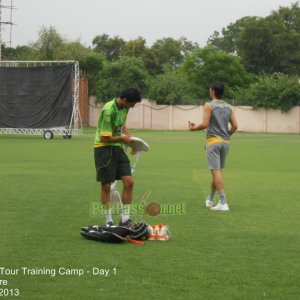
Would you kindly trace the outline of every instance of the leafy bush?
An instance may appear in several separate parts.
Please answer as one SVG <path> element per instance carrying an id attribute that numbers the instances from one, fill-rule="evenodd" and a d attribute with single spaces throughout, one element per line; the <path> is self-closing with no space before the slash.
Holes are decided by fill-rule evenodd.
<path id="1" fill-rule="evenodd" d="M 141 91 L 142 95 L 146 95 L 146 81 L 148 80 L 149 74 L 144 65 L 143 61 L 139 58 L 135 58 L 121 57 L 120 59 L 112 62 L 108 61 L 104 63 L 102 70 L 98 72 L 96 81 L 96 85 L 94 90 L 95 94 L 99 100 L 109 100 L 119 95 L 120 91 L 130 86 L 138 88 Z"/>
<path id="2" fill-rule="evenodd" d="M 149 88 L 148 89 L 148 98 L 151 99 L 156 100 L 158 104 L 196 104 L 193 96 L 191 93 L 190 83 L 184 75 L 185 74 L 181 74 L 179 70 L 166 70 L 163 74 L 158 75 L 154 78 L 151 78 L 148 83 Z"/>
<path id="3" fill-rule="evenodd" d="M 211 83 L 217 80 L 223 82 L 225 86 L 224 99 L 231 99 L 234 95 L 234 89 L 248 86 L 252 81 L 253 83 L 252 75 L 247 72 L 246 71 L 240 61 L 239 57 L 218 50 L 212 46 L 206 46 L 208 47 L 195 49 L 190 55 L 186 56 L 184 63 L 182 65 L 182 71 L 186 76 L 192 87 L 194 87 L 193 91 L 196 99 L 203 99 L 208 98 L 209 94 L 208 90 Z"/>
<path id="4" fill-rule="evenodd" d="M 255 108 L 261 107 L 277 109 L 281 109 L 284 113 L 285 112 L 289 111 L 292 107 L 300 104 L 300 84 L 299 79 L 295 76 L 290 76 L 280 73 L 275 73 L 271 75 L 262 75 L 258 77 L 258 81 L 247 88 L 242 89 L 238 89 L 235 95 L 236 104 L 245 105 L 251 105 Z"/>

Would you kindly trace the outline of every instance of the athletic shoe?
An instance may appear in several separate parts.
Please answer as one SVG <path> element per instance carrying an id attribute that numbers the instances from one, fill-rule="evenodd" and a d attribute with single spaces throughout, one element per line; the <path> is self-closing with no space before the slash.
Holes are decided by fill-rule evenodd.
<path id="1" fill-rule="evenodd" d="M 111 221 L 110 221 L 106 223 L 106 226 L 109 227 L 114 225 L 115 224 Z"/>
<path id="2" fill-rule="evenodd" d="M 168 234 L 169 230 L 167 225 L 161 224 L 159 224 L 155 226 L 156 232 L 156 239 L 162 241 L 164 241 L 169 240 L 169 236 Z"/>
<path id="3" fill-rule="evenodd" d="M 148 231 L 149 235 L 148 240 L 156 240 L 157 237 L 156 230 L 154 227 L 155 226 L 148 225 Z"/>
<path id="4" fill-rule="evenodd" d="M 215 206 L 210 208 L 211 210 L 216 211 L 229 211 L 229 207 L 227 203 L 223 204 L 219 203 Z"/>
<path id="5" fill-rule="evenodd" d="M 205 201 L 205 205 L 207 208 L 211 208 L 213 205 L 213 201 L 211 201 L 208 197 Z"/>

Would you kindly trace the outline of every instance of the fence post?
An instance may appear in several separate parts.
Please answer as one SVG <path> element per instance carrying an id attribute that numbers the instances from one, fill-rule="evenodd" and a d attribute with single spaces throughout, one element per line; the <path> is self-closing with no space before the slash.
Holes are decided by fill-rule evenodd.
<path id="1" fill-rule="evenodd" d="M 173 105 L 170 105 L 169 108 L 169 130 L 173 130 L 173 115 L 174 111 L 173 109 Z"/>

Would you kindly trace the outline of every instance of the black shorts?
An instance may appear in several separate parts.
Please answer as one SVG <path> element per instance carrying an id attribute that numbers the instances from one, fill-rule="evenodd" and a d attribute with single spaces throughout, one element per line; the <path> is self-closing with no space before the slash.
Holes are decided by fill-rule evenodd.
<path id="1" fill-rule="evenodd" d="M 124 176 L 132 176 L 129 158 L 121 147 L 117 146 L 106 146 L 94 148 L 94 156 L 96 171 L 96 177 L 98 182 L 105 183 L 111 183 L 116 180 L 120 180 Z"/>

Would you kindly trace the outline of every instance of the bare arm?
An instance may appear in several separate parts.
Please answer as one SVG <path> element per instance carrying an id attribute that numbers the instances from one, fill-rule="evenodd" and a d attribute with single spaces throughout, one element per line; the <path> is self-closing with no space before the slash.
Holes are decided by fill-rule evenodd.
<path id="1" fill-rule="evenodd" d="M 194 124 L 196 123 L 191 123 L 189 120 L 189 130 L 192 131 L 202 130 L 206 129 L 209 125 L 209 124 L 211 117 L 211 108 L 209 104 L 210 103 L 205 103 L 204 108 L 204 112 L 202 121 L 203 122 L 198 125 Z"/>
<path id="2" fill-rule="evenodd" d="M 127 126 L 124 125 L 123 128 L 123 134 L 128 135 L 126 136 L 131 136 L 131 135 L 127 127 Z"/>
<path id="3" fill-rule="evenodd" d="M 238 126 L 236 118 L 234 111 L 232 111 L 231 117 L 229 123 L 230 121 L 231 127 L 229 131 L 229 134 L 232 135 L 238 128 Z"/>

